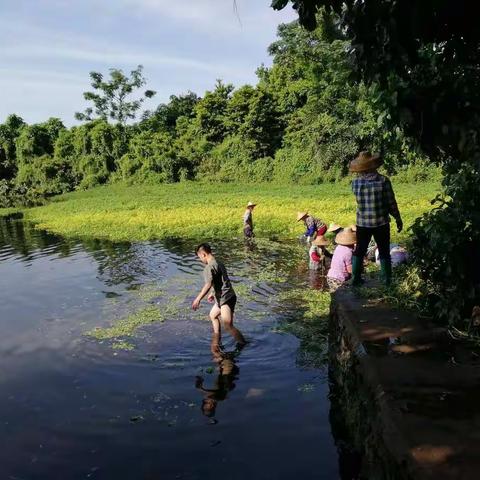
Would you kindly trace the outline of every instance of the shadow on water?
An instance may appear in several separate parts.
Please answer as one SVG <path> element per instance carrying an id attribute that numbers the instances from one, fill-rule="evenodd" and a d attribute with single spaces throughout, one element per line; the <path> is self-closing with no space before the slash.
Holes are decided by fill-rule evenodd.
<path id="1" fill-rule="evenodd" d="M 302 292 L 309 286 L 322 289 L 322 279 L 311 278 L 305 264 L 306 251 L 297 245 L 257 239 L 249 245 L 215 242 L 216 253 L 225 261 L 239 298 L 235 321 L 246 336 L 249 344 L 239 353 L 227 336 L 222 359 L 212 360 L 209 342 L 211 330 L 205 305 L 199 314 L 191 311 L 190 303 L 201 286 L 201 266 L 194 256 L 195 242 L 170 239 L 164 242 L 123 243 L 67 240 L 35 229 L 19 221 L 0 221 L 0 290 L 4 296 L 0 306 L 0 362 L 0 421 L 4 428 L 0 430 L 2 479 L 148 479 L 152 478 L 209 479 L 220 475 L 227 479 L 350 478 L 340 474 L 345 465 L 340 447 L 340 468 L 329 418 L 331 408 L 326 358 L 327 341 L 324 322 L 301 323 L 305 310 L 291 292 Z M 129 336 L 114 340 L 90 338 L 84 334 L 98 327 L 106 328 L 152 307 L 157 309 L 159 320 L 130 332 Z"/>

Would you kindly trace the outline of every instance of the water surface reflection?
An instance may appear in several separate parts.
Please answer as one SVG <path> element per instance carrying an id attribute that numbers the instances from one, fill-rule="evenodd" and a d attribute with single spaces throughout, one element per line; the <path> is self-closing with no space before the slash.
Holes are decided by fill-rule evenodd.
<path id="1" fill-rule="evenodd" d="M 243 352 L 235 352 L 233 343 L 225 343 L 227 353 L 217 362 L 212 361 L 210 350 L 210 327 L 207 306 L 197 315 L 190 310 L 193 292 L 201 286 L 200 266 L 194 257 L 194 243 L 177 241 L 114 244 L 102 241 L 70 241 L 31 228 L 18 221 L 0 222 L 0 325 L 2 333 L 0 340 L 0 401 L 1 479 L 23 479 L 203 479 L 221 477 L 229 479 L 289 479 L 295 476 L 330 479 L 339 477 L 336 450 L 330 430 L 327 374 L 324 363 L 310 363 L 297 337 L 276 327 L 293 317 L 297 307 L 279 301 L 279 294 L 295 285 L 308 285 L 309 277 L 291 245 L 257 241 L 255 248 L 232 248 L 232 244 L 216 243 L 217 254 L 227 265 L 239 297 L 236 320 L 249 341 Z M 95 327 L 105 327 L 146 305 L 156 306 L 164 320 L 139 329 L 131 339 L 133 350 L 114 349 L 114 343 L 84 336 Z"/>

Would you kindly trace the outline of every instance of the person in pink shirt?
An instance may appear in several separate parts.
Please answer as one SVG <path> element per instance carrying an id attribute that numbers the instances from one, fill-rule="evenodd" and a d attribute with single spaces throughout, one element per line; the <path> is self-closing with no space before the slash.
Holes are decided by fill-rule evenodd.
<path id="1" fill-rule="evenodd" d="M 345 282 L 351 278 L 352 270 L 352 259 L 353 251 L 356 241 L 356 233 L 350 228 L 346 228 L 337 234 L 335 241 L 338 244 L 334 251 L 330 268 L 327 275 L 327 281 L 331 290 L 335 290 Z"/>

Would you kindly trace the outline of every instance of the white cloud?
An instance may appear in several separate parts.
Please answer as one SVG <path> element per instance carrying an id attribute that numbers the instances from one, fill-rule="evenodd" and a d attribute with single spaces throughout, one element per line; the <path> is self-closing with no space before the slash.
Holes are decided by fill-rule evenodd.
<path id="1" fill-rule="evenodd" d="M 240 77 L 245 75 L 246 71 L 234 65 L 222 64 L 214 64 L 189 58 L 170 56 L 159 53 L 145 52 L 136 52 L 119 49 L 115 50 L 99 47 L 95 49 L 57 46 L 53 51 L 50 45 L 20 46 L 11 47 L 1 53 L 3 59 L 16 61 L 32 59 L 41 60 L 62 60 L 85 61 L 91 63 L 99 63 L 107 65 L 130 65 L 134 67 L 139 64 L 146 66 L 164 66 L 213 73 L 221 76 L 227 74 Z"/>
<path id="2" fill-rule="evenodd" d="M 149 87 L 158 92 L 152 106 L 168 99 L 169 95 L 192 90 L 200 94 L 211 88 L 218 77 L 236 85 L 255 82 L 255 69 L 263 62 L 268 63 L 267 46 L 273 40 L 277 24 L 295 18 L 291 11 L 275 12 L 269 7 L 270 0 L 237 0 L 238 16 L 232 0 L 87 0 L 78 3 L 67 0 L 55 0 L 33 3 L 29 0 L 3 0 L 0 22 L 0 120 L 9 113 L 16 112 L 30 122 L 42 121 L 49 116 L 59 116 L 72 124 L 73 112 L 84 107 L 82 93 L 89 88 L 88 72 L 92 70 L 107 72 L 109 67 L 118 67 L 128 71 L 140 64 L 144 65 Z"/>
<path id="3" fill-rule="evenodd" d="M 178 0 L 174 3 L 170 0 L 121 0 L 126 4 L 147 15 L 157 14 L 175 21 L 180 25 L 187 25 L 195 30 L 206 31 L 217 34 L 226 33 L 233 36 L 244 33 L 253 32 L 260 34 L 266 33 L 275 28 L 279 23 L 292 21 L 295 17 L 292 9 L 288 7 L 279 12 L 272 9 L 269 0 Z"/>

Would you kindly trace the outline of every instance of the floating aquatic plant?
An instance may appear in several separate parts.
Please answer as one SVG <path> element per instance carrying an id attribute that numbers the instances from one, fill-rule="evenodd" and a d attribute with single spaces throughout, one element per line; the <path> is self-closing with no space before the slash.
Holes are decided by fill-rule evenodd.
<path id="1" fill-rule="evenodd" d="M 134 312 L 127 316 L 117 321 L 109 327 L 98 327 L 88 332 L 87 335 L 99 340 L 114 339 L 125 337 L 132 336 L 138 328 L 156 322 L 164 321 L 165 318 L 157 306 L 151 305 Z"/>

